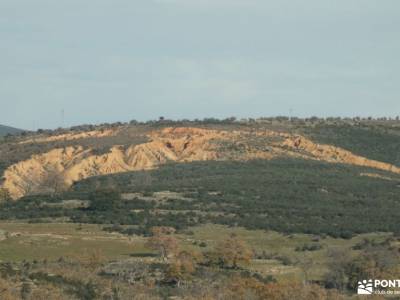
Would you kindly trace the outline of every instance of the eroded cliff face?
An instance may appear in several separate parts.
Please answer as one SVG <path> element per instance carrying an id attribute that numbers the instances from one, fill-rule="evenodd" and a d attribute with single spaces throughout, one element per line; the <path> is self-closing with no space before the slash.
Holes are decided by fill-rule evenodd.
<path id="1" fill-rule="evenodd" d="M 105 130 L 98 130 L 76 133 L 69 133 L 52 136 L 40 136 L 22 141 L 18 144 L 38 143 L 42 143 L 60 141 L 68 141 L 87 138 L 97 138 L 113 136 L 117 134 L 119 130 L 115 129 L 109 129 Z"/>
<path id="2" fill-rule="evenodd" d="M 74 182 L 93 176 L 139 170 L 150 169 L 169 161 L 186 162 L 201 160 L 207 160 L 218 159 L 215 147 L 209 141 L 215 138 L 221 138 L 222 135 L 217 132 L 204 130 L 190 129 L 185 130 L 179 129 L 168 129 L 158 132 L 154 132 L 149 135 L 151 142 L 129 147 L 125 149 L 120 146 L 113 146 L 107 154 L 95 155 L 91 149 L 85 149 L 80 146 L 55 149 L 46 153 L 33 156 L 29 159 L 10 166 L 5 172 L 2 186 L 8 190 L 13 199 L 17 199 L 27 194 L 39 191 L 56 177 L 62 180 L 64 186 L 69 186 Z"/>
<path id="3" fill-rule="evenodd" d="M 66 187 L 77 181 L 93 176 L 111 174 L 130 171 L 151 169 L 167 162 L 185 162 L 215 160 L 230 160 L 270 159 L 277 157 L 287 156 L 318 160 L 334 163 L 342 163 L 360 166 L 365 166 L 397 173 L 400 173 L 400 169 L 392 165 L 367 159 L 340 148 L 328 145 L 318 145 L 304 137 L 270 131 L 221 131 L 196 128 L 168 128 L 148 134 L 150 142 L 125 148 L 118 146 L 113 146 L 107 154 L 95 155 L 91 149 L 85 149 L 80 146 L 55 149 L 43 154 L 33 156 L 29 159 L 10 166 L 5 172 L 2 187 L 7 188 L 13 199 L 17 199 L 27 194 L 43 191 L 45 186 L 56 178 Z"/>
<path id="4" fill-rule="evenodd" d="M 303 153 L 308 157 L 312 159 L 320 160 L 333 163 L 341 163 L 358 166 L 368 167 L 387 171 L 395 173 L 400 174 L 400 168 L 390 164 L 373 160 L 368 159 L 368 158 L 356 155 L 349 151 L 331 145 L 327 145 L 319 144 L 314 143 L 310 140 L 300 136 L 294 137 L 288 137 L 282 145 L 289 147 L 292 151 L 294 149 Z"/>

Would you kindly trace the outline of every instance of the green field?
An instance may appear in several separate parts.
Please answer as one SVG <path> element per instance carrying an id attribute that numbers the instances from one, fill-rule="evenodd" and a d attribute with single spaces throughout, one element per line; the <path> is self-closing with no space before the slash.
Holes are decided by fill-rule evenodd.
<path id="1" fill-rule="evenodd" d="M 310 269 L 310 279 L 315 280 L 320 280 L 327 270 L 327 264 L 331 262 L 330 252 L 337 250 L 344 251 L 355 255 L 360 252 L 352 249 L 352 247 L 364 239 L 370 239 L 378 242 L 382 241 L 391 236 L 391 234 L 379 233 L 362 234 L 350 239 L 344 239 L 327 237 L 315 242 L 315 235 L 299 234 L 295 234 L 285 235 L 271 231 L 266 232 L 261 230 L 247 230 L 243 228 L 230 228 L 225 226 L 209 225 L 191 228 L 194 234 L 193 236 L 184 236 L 186 240 L 190 240 L 204 241 L 211 248 L 217 244 L 220 240 L 227 238 L 230 234 L 234 233 L 249 244 L 256 253 L 260 253 L 265 251 L 268 256 L 272 256 L 285 257 L 290 259 L 289 265 L 283 264 L 280 260 L 274 259 L 254 259 L 250 267 L 262 275 L 272 275 L 280 277 L 293 276 L 303 276 L 303 272 L 306 267 Z M 322 250 L 298 252 L 294 250 L 298 247 L 313 243 L 317 243 L 322 246 Z"/>
<path id="2" fill-rule="evenodd" d="M 359 235 L 351 239 L 336 239 L 328 237 L 315 242 L 315 236 L 303 234 L 284 235 L 276 232 L 267 232 L 260 230 L 247 230 L 243 228 L 230 228 L 226 226 L 208 224 L 188 229 L 191 234 L 182 234 L 176 235 L 183 246 L 201 251 L 207 251 L 213 249 L 219 241 L 223 240 L 233 233 L 248 243 L 252 250 L 257 254 L 264 252 L 269 258 L 254 258 L 248 269 L 265 276 L 270 275 L 280 278 L 303 277 L 305 268 L 307 268 L 309 279 L 320 280 L 327 270 L 327 264 L 331 261 L 329 255 L 331 251 L 338 250 L 347 251 L 354 254 L 359 253 L 351 248 L 365 238 L 377 241 L 381 241 L 390 236 L 389 234 L 377 233 Z M 129 259 L 136 254 L 150 254 L 155 253 L 144 246 L 146 238 L 135 236 L 128 237 L 118 234 L 105 232 L 100 225 L 59 223 L 32 224 L 28 223 L 11 223 L 1 222 L 0 230 L 7 233 L 8 237 L 0 241 L 0 261 L 7 262 L 14 262 L 40 260 L 56 260 L 60 258 L 72 258 L 98 251 L 104 256 L 106 261 Z M 296 247 L 316 243 L 321 245 L 322 249 L 315 251 L 296 251 Z M 286 263 L 282 263 L 282 256 L 291 259 Z M 201 242 L 205 243 L 206 247 L 198 247 Z"/>
<path id="3" fill-rule="evenodd" d="M 74 224 L 47 223 L 43 224 L 15 223 L 8 223 L 2 222 L 0 225 L 0 230 L 7 233 L 8 237 L 0 241 L 0 260 L 3 261 L 41 260 L 45 259 L 54 260 L 63 257 L 73 257 L 83 254 L 90 254 L 91 252 L 99 250 L 102 254 L 110 260 L 117 259 L 129 258 L 131 254 L 145 252 L 144 239 L 140 237 L 128 237 L 113 233 L 108 233 L 102 230 L 102 226 L 86 224 L 82 225 Z"/>

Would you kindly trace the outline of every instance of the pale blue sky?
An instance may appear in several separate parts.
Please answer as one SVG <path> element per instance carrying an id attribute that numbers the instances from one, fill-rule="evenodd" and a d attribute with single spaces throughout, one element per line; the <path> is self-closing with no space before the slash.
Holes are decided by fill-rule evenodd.
<path id="1" fill-rule="evenodd" d="M 355 116 L 394 116 L 400 114 L 400 0 L 110 0 L 0 0 L 0 123 L 24 128 L 55 127 L 61 125 L 60 110 L 65 109 L 65 125 L 89 123 L 153 119 L 162 115 L 169 118 L 238 117 L 251 117 L 289 114 L 290 107 L 298 116 Z"/>

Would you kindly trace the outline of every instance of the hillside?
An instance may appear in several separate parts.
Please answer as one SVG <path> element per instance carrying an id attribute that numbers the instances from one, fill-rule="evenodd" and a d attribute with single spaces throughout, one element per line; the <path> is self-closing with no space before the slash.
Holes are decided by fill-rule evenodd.
<path id="1" fill-rule="evenodd" d="M 14 134 L 22 132 L 22 130 L 15 128 L 7 126 L 1 125 L 0 126 L 0 137 L 2 136 L 6 136 L 8 134 Z"/>
<path id="2" fill-rule="evenodd" d="M 169 121 L 126 124 L 87 125 L 69 129 L 46 130 L 0 140 L 0 171 L 2 178 L 0 192 L 0 258 L 1 284 L 12 286 L 10 299 L 20 299 L 19 295 L 31 293 L 31 299 L 187 299 L 260 299 L 353 299 L 359 278 L 373 278 L 374 274 L 382 274 L 382 278 L 398 278 L 400 261 L 400 156 L 400 123 L 396 121 L 334 122 L 323 120 L 300 120 L 275 119 L 256 121 L 215 120 L 173 122 Z"/>
<path id="3" fill-rule="evenodd" d="M 396 174 L 400 174 L 400 168 L 391 164 L 370 159 L 334 145 L 318 144 L 302 135 L 268 130 L 231 130 L 233 131 L 187 127 L 167 127 L 162 129 L 150 131 L 145 135 L 149 142 L 126 146 L 114 145 L 102 154 L 95 153 L 93 148 L 85 148 L 80 145 L 56 148 L 12 165 L 7 168 L 4 173 L 4 181 L 2 187 L 9 191 L 13 199 L 17 199 L 25 195 L 47 190 L 54 184 L 67 187 L 80 180 L 94 176 L 142 170 L 152 169 L 169 162 L 177 162 L 186 163 L 196 161 L 247 161 L 255 159 L 297 158 L 367 167 L 390 172 Z M 99 139 L 118 134 L 118 131 L 105 131 L 101 132 L 73 135 L 66 135 L 44 139 L 37 139 L 37 143 L 61 140 L 68 141 L 86 137 Z M 33 143 L 29 140 L 18 144 Z M 58 183 L 53 182 L 57 177 Z"/>
<path id="4" fill-rule="evenodd" d="M 396 197 L 399 190 L 400 170 L 396 151 L 400 143 L 397 127 L 391 125 L 383 130 L 379 127 L 336 125 L 302 126 L 284 123 L 274 124 L 240 124 L 234 122 L 226 124 L 159 124 L 155 126 L 143 125 L 121 125 L 113 127 L 55 133 L 43 133 L 17 138 L 2 145 L 3 171 L 2 187 L 13 200 L 23 200 L 10 211 L 3 214 L 3 218 L 13 217 L 24 218 L 27 211 L 36 218 L 52 216 L 67 217 L 76 222 L 106 223 L 120 220 L 128 225 L 139 225 L 144 216 L 140 213 L 135 216 L 131 211 L 145 207 L 153 211 L 165 211 L 161 216 L 158 212 L 147 218 L 149 223 L 140 230 L 148 231 L 151 224 L 171 224 L 175 227 L 184 227 L 208 221 L 220 224 L 239 224 L 245 227 L 263 229 L 272 229 L 285 232 L 322 232 L 336 236 L 371 231 L 400 231 L 395 220 L 398 216 Z M 100 218 L 96 212 L 82 214 L 81 209 L 64 211 L 57 208 L 41 208 L 40 212 L 29 209 L 31 201 L 57 197 L 58 201 L 70 198 L 88 202 L 99 187 L 115 189 L 121 194 L 176 192 L 178 196 L 172 204 L 158 203 L 159 199 L 150 197 L 155 204 L 143 203 L 143 196 L 134 197 L 136 203 L 119 203 L 123 210 L 117 213 L 112 207 L 106 216 L 103 211 Z M 365 206 L 364 212 L 381 220 L 385 205 L 377 209 L 373 203 L 378 199 L 392 209 L 384 212 L 386 217 L 377 223 L 369 224 L 355 208 Z M 188 195 L 190 201 L 180 200 L 183 195 Z M 185 216 L 188 211 L 193 215 L 190 219 Z M 4 160 L 9 154 L 14 160 Z M 171 221 L 172 215 L 180 221 Z"/>

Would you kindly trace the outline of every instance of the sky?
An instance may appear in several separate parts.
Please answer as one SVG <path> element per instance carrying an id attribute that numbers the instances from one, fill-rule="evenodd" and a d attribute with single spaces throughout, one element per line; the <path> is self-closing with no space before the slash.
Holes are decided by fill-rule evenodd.
<path id="1" fill-rule="evenodd" d="M 289 115 L 291 109 L 296 116 L 400 116 L 400 0 L 131 0 L 0 0 L 0 123 L 26 129 L 51 128 L 89 123 L 155 119 L 161 116 L 173 119 L 215 117 L 251 117 Z"/>

